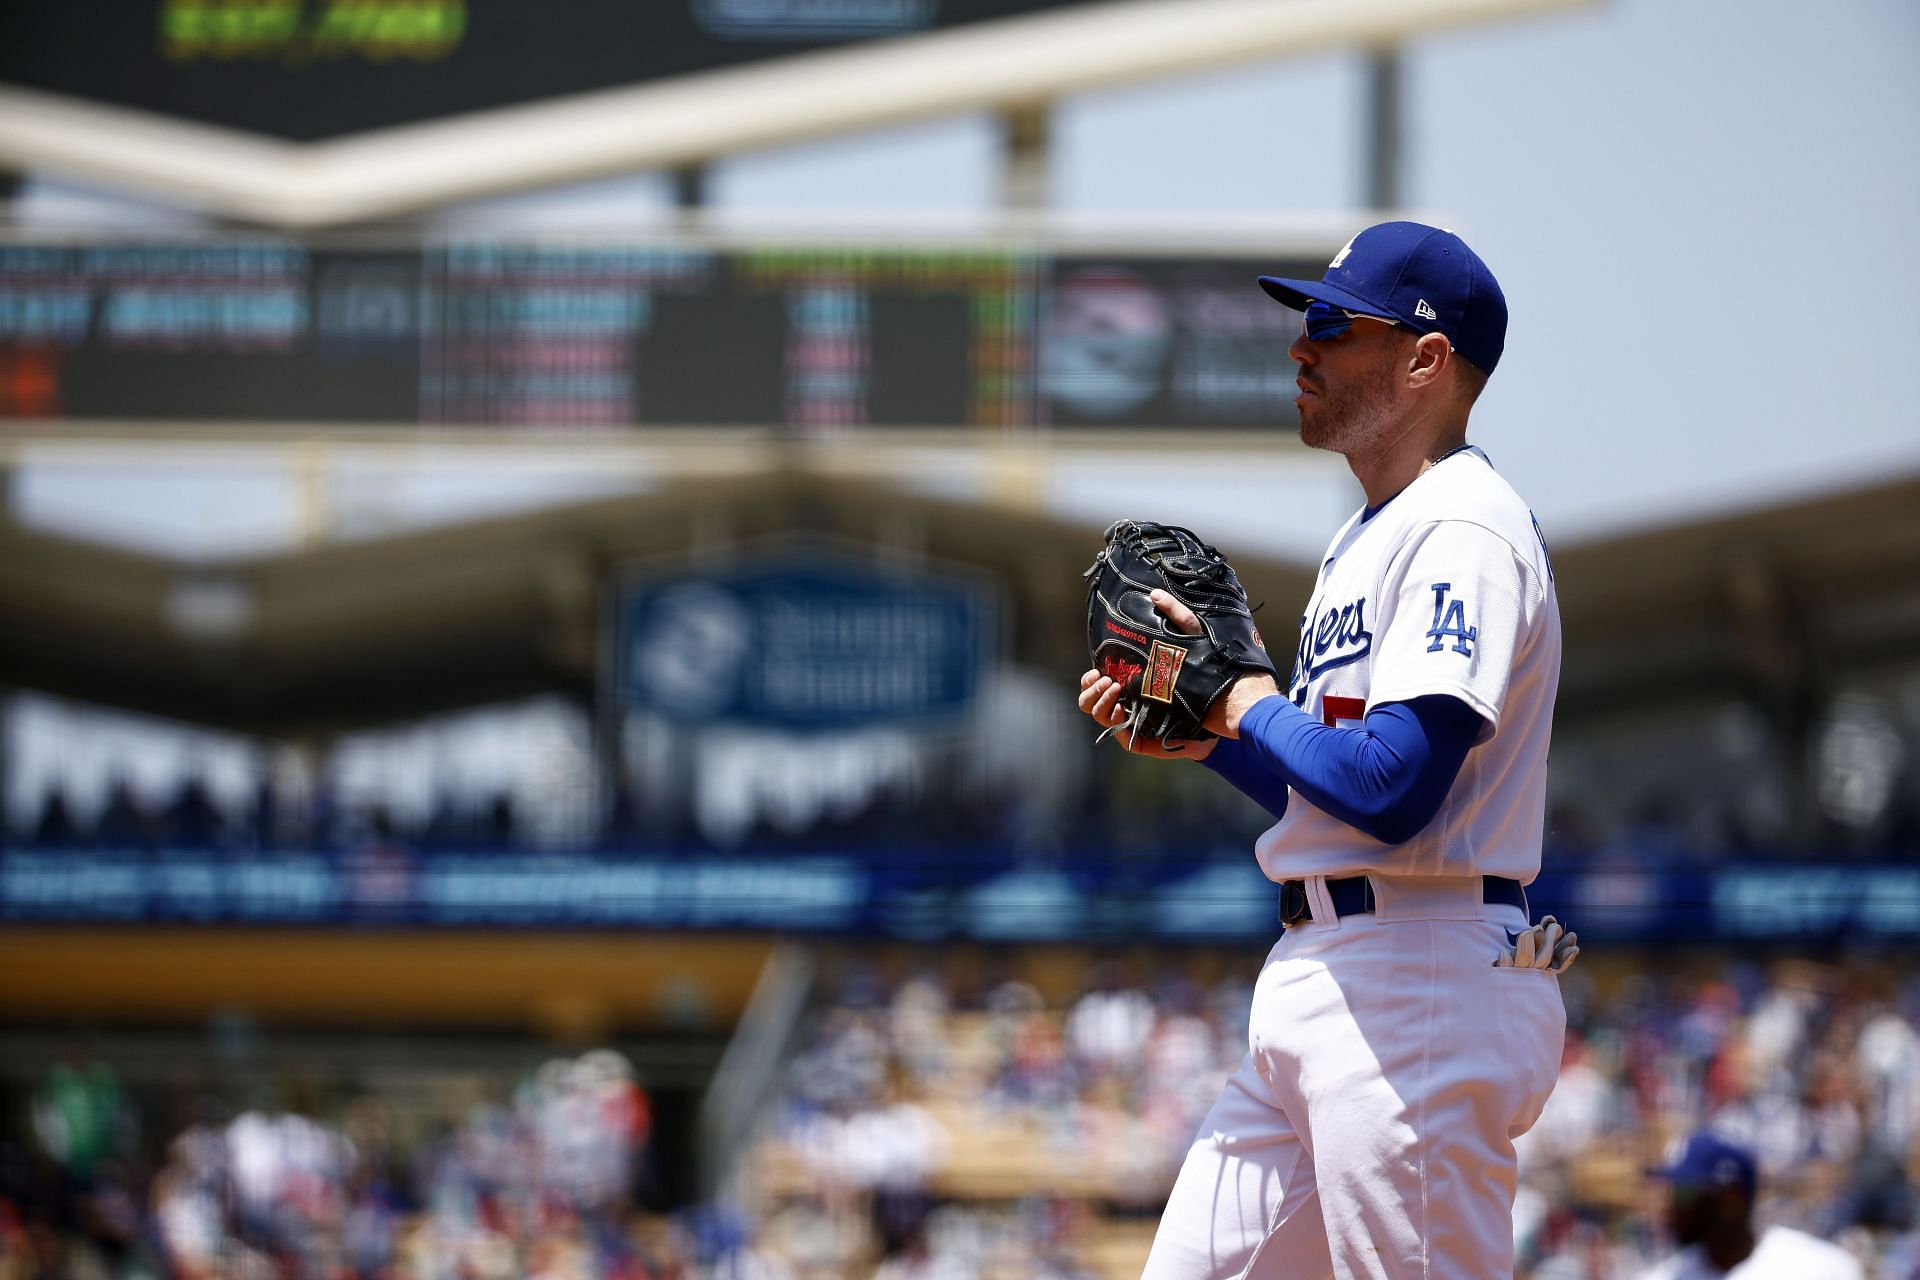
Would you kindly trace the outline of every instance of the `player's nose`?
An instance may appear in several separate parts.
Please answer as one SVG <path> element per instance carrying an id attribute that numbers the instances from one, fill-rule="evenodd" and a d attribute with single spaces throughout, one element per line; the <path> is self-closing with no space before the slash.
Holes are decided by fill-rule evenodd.
<path id="1" fill-rule="evenodd" d="M 1293 339 L 1288 349 L 1289 357 L 1302 366 L 1307 366 L 1318 362 L 1318 352 L 1316 346 L 1306 335 L 1304 330 Z"/>

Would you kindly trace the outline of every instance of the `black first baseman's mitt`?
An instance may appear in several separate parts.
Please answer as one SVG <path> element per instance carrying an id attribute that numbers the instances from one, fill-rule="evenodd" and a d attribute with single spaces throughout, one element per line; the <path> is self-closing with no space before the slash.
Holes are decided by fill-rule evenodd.
<path id="1" fill-rule="evenodd" d="M 1176 740 L 1212 737 L 1202 724 L 1211 705 L 1247 670 L 1278 676 L 1254 622 L 1246 593 L 1225 557 L 1186 528 L 1122 519 L 1106 530 L 1105 544 L 1086 573 L 1089 651 L 1095 669 L 1122 685 L 1121 704 L 1131 715 L 1122 729 L 1131 739 L 1144 735 L 1170 745 Z M 1198 618 L 1205 634 L 1191 635 L 1173 629 L 1148 596 L 1154 588 L 1164 589 L 1187 605 Z"/>

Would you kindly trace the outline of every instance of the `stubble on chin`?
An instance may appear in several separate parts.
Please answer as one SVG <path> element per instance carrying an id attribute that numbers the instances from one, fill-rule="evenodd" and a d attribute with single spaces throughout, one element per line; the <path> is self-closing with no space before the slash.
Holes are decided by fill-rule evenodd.
<path id="1" fill-rule="evenodd" d="M 1346 385 L 1337 394 L 1323 387 L 1300 417 L 1300 439 L 1307 447 L 1348 455 L 1365 446 L 1370 436 L 1379 434 L 1390 409 L 1391 381 L 1389 373 L 1383 368 L 1370 373 L 1357 382 Z"/>
<path id="2" fill-rule="evenodd" d="M 1330 399 L 1323 393 L 1319 393 L 1301 415 L 1300 429 L 1301 441 L 1310 448 L 1337 451 L 1341 448 L 1351 416 L 1348 405 Z"/>

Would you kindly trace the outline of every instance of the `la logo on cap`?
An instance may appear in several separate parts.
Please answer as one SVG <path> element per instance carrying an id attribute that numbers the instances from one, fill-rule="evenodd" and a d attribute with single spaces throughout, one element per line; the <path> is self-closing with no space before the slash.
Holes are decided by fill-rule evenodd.
<path id="1" fill-rule="evenodd" d="M 1339 268 L 1349 255 L 1358 236 L 1350 239 L 1334 257 L 1329 265 L 1329 270 Z"/>

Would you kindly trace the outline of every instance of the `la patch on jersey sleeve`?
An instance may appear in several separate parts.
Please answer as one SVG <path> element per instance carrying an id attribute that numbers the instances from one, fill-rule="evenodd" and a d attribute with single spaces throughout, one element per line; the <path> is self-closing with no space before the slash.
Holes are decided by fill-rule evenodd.
<path id="1" fill-rule="evenodd" d="M 1487 723 L 1479 739 L 1484 742 L 1498 729 L 1516 659 L 1539 607 L 1541 591 L 1531 580 L 1531 569 L 1505 540 L 1478 524 L 1443 520 L 1415 533 L 1383 578 L 1381 632 L 1375 642 L 1369 704 L 1377 705 L 1436 694 L 1454 695 L 1475 709 Z"/>

